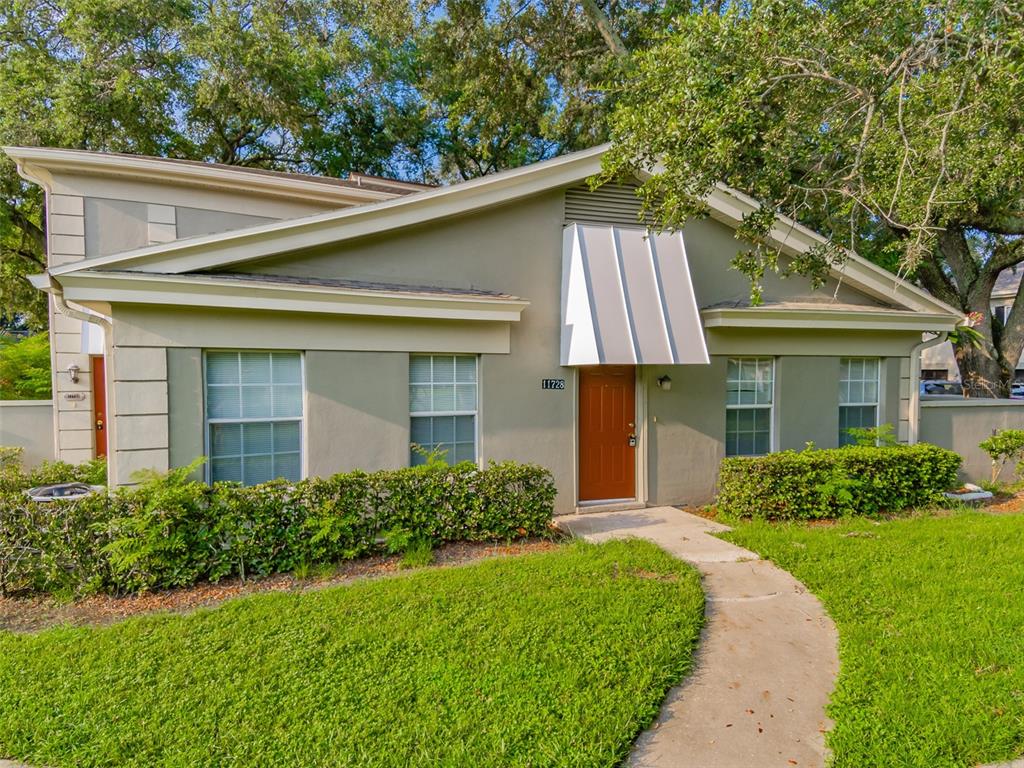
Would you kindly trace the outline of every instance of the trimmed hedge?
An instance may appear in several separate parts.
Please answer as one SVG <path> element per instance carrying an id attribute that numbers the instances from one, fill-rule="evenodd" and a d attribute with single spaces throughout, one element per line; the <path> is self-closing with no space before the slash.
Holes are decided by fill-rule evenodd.
<path id="1" fill-rule="evenodd" d="M 470 464 L 428 466 L 370 473 L 355 472 L 291 483 L 279 481 L 248 487 L 223 482 L 212 486 L 188 480 L 189 468 L 178 469 L 135 488 L 97 494 L 77 501 L 32 502 L 21 492 L 0 494 L 0 590 L 4 592 L 48 592 L 71 596 L 98 592 L 123 593 L 186 585 L 202 580 L 216 581 L 229 575 L 255 576 L 344 560 L 379 551 L 385 538 L 402 535 L 436 544 L 457 540 L 502 540 L 548 533 L 556 491 L 551 472 L 539 466 L 496 462 L 482 470 Z"/>
<path id="2" fill-rule="evenodd" d="M 910 446 L 878 447 L 847 447 L 835 449 L 778 452 L 758 457 L 732 457 L 724 459 L 721 464 L 717 502 L 719 509 L 736 517 L 787 520 L 831 518 L 852 515 L 875 515 L 933 503 L 941 498 L 941 492 L 957 485 L 957 475 L 962 459 L 957 453 L 929 444 Z"/>
<path id="3" fill-rule="evenodd" d="M 19 447 L 0 446 L 0 494 L 26 489 L 40 485 L 70 482 L 81 482 L 91 485 L 106 485 L 106 459 L 95 459 L 76 465 L 60 461 L 46 461 L 28 472 L 23 468 L 21 462 L 23 449 Z"/>

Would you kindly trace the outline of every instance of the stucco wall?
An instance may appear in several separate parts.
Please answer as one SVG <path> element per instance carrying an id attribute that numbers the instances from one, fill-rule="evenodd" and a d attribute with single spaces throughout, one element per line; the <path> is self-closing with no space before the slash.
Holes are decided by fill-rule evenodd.
<path id="1" fill-rule="evenodd" d="M 924 400 L 921 404 L 920 441 L 932 443 L 952 450 L 960 454 L 964 460 L 961 473 L 962 478 L 974 482 L 990 480 L 991 460 L 977 445 L 995 431 L 1006 429 L 1024 429 L 1024 401 L 975 399 L 971 400 Z M 1010 481 L 1013 477 L 1013 466 L 1003 469 L 1002 479 Z"/>
<path id="2" fill-rule="evenodd" d="M 307 455 L 308 475 L 321 476 L 359 469 L 370 471 L 403 467 L 409 464 L 409 394 L 408 353 L 388 353 L 309 351 L 305 354 Z"/>
<path id="3" fill-rule="evenodd" d="M 707 366 L 650 366 L 645 371 L 647 398 L 647 415 L 649 499 L 651 503 L 664 504 L 684 503 L 701 504 L 713 499 L 718 465 L 724 455 L 727 358 L 715 356 Z M 657 378 L 668 374 L 672 380 L 671 390 L 663 391 L 657 385 Z"/>
<path id="4" fill-rule="evenodd" d="M 54 459 L 53 402 L 48 400 L 42 401 L 24 401 L 0 401 L 0 447 L 23 447 L 22 460 L 25 467 L 33 467 L 45 461 Z"/>
<path id="5" fill-rule="evenodd" d="M 480 353 L 480 455 L 483 460 L 513 459 L 539 463 L 552 469 L 559 487 L 558 512 L 572 511 L 575 500 L 576 371 L 559 366 L 561 256 L 563 201 L 558 191 L 483 212 L 333 247 L 245 265 L 246 271 L 489 289 L 520 296 L 530 301 L 519 323 L 428 322 L 305 314 L 130 305 L 114 305 L 116 349 L 149 350 L 155 367 L 163 354 L 168 370 L 148 372 L 152 385 L 164 380 L 170 401 L 169 445 L 162 455 L 171 466 L 191 460 L 202 445 L 201 348 L 288 349 L 306 353 L 307 399 L 307 467 L 309 474 L 326 474 L 347 469 L 404 466 L 408 459 L 408 352 Z M 700 503 L 710 500 L 723 445 L 725 422 L 725 361 L 727 355 L 779 356 L 777 439 L 781 447 L 801 448 L 808 439 L 824 447 L 838 440 L 838 356 L 886 356 L 897 361 L 886 369 L 886 420 L 897 418 L 900 380 L 900 360 L 920 338 L 919 334 L 851 331 L 715 329 L 707 334 L 712 363 L 708 366 L 650 367 L 641 372 L 642 388 L 647 394 L 647 421 L 637 426 L 647 440 L 647 474 L 637 478 L 652 503 Z M 729 228 L 708 219 L 688 226 L 685 238 L 701 305 L 748 297 L 750 284 L 726 265 L 738 246 Z M 766 279 L 766 299 L 806 299 L 815 297 L 805 279 Z M 840 286 L 840 300 L 850 303 L 872 303 L 847 286 Z M 565 378 L 565 390 L 541 390 L 543 378 Z M 668 371 L 675 382 L 669 393 L 658 389 L 654 381 Z M 815 296 L 828 300 L 834 285 Z"/>
<path id="6" fill-rule="evenodd" d="M 840 367 L 839 357 L 796 357 L 779 357 L 776 363 L 776 418 L 778 426 L 778 447 L 782 450 L 802 450 L 810 440 L 819 448 L 829 448 L 837 446 L 839 425 L 838 416 L 838 402 Z"/>
<path id="7" fill-rule="evenodd" d="M 202 350 L 198 348 L 168 348 L 167 353 L 168 431 L 169 443 L 169 466 L 174 467 L 186 466 L 197 457 L 205 455 L 203 371 L 202 366 Z M 205 475 L 201 467 L 194 475 L 198 480 Z"/>

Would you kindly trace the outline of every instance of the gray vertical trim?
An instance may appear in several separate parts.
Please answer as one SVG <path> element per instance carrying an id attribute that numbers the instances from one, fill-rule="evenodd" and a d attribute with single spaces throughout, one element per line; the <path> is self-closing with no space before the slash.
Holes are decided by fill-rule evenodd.
<path id="1" fill-rule="evenodd" d="M 668 310 L 666 292 L 657 254 L 657 247 L 655 238 L 650 236 L 646 238 L 651 266 L 657 288 L 659 299 L 659 308 L 664 326 L 665 333 L 673 363 L 678 363 L 680 358 L 675 339 L 670 314 Z"/>
<path id="2" fill-rule="evenodd" d="M 600 326 L 597 315 L 597 308 L 595 300 L 594 286 L 591 271 L 588 249 L 581 230 L 577 225 L 577 240 L 580 250 L 582 264 L 587 293 L 589 300 L 591 319 L 595 342 L 599 359 L 604 360 L 606 356 Z M 564 321 L 564 307 L 563 309 L 563 323 Z"/>
<path id="3" fill-rule="evenodd" d="M 633 357 L 637 363 L 642 363 L 642 351 L 637 332 L 635 312 L 630 296 L 629 283 L 625 262 L 625 255 L 621 239 L 621 234 L 619 228 L 612 228 L 612 235 L 620 286 L 623 298 L 623 302 L 629 334 L 632 345 Z"/>

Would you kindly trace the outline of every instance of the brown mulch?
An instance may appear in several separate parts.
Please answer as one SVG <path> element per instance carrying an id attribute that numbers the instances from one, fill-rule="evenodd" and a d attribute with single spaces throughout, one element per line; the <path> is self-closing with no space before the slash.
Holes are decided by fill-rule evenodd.
<path id="1" fill-rule="evenodd" d="M 400 572 L 398 555 L 374 555 L 339 564 L 326 573 L 319 573 L 306 579 L 299 579 L 291 574 L 280 574 L 243 581 L 239 578 L 225 579 L 217 583 L 202 583 L 193 586 L 120 597 L 97 595 L 69 603 L 59 603 L 48 597 L 0 597 L 0 630 L 25 633 L 60 625 L 85 626 L 100 626 L 112 624 L 130 617 L 156 613 L 186 613 L 199 608 L 215 606 L 229 599 L 265 592 L 304 591 L 349 583 L 361 579 L 382 577 Z M 510 543 L 458 542 L 444 545 L 435 550 L 433 567 L 444 567 L 466 563 L 485 558 L 510 556 L 549 551 L 559 547 L 559 542 L 546 539 L 529 539 Z"/>
<path id="2" fill-rule="evenodd" d="M 1024 513 L 1024 492 L 1011 495 L 997 495 L 992 499 L 983 505 L 982 508 L 985 512 L 993 514 L 1019 514 Z"/>

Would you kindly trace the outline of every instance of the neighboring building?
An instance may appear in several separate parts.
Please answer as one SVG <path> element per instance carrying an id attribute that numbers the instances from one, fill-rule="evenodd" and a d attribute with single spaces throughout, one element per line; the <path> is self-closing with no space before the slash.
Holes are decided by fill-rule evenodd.
<path id="1" fill-rule="evenodd" d="M 689 223 L 681 233 L 649 235 L 638 224 L 638 204 L 632 186 L 607 185 L 592 192 L 585 181 L 599 171 L 603 147 L 444 188 L 427 188 L 363 177 L 342 181 L 147 158 L 42 149 L 7 148 L 23 175 L 46 188 L 50 268 L 33 283 L 52 294 L 57 452 L 69 461 L 109 452 L 111 482 L 128 485 L 139 468 L 168 469 L 207 454 L 206 478 L 247 482 L 406 466 L 423 460 L 412 444 L 443 449 L 451 459 L 536 461 L 552 470 L 559 488 L 558 512 L 589 504 L 701 503 L 710 500 L 722 456 L 840 444 L 846 427 L 892 423 L 903 441 L 916 440 L 916 350 L 924 333 L 950 331 L 961 318 L 954 309 L 855 256 L 816 291 L 805 278 L 764 277 L 764 306 L 749 307 L 749 282 L 728 266 L 738 247 L 734 228 L 757 203 L 723 187 L 710 198 L 711 217 Z M 800 254 L 822 238 L 782 218 L 773 236 L 784 254 Z"/>
<path id="2" fill-rule="evenodd" d="M 946 343 L 926 348 L 921 353 L 921 375 L 922 379 L 960 381 L 960 373 L 954 355 L 952 343 Z M 990 307 L 993 314 L 1000 322 L 1004 322 L 1014 302 L 1024 271 L 1015 267 L 1004 270 L 999 274 L 992 292 Z M 1024 358 L 1018 364 L 1015 374 L 1015 381 L 1024 381 Z"/>

